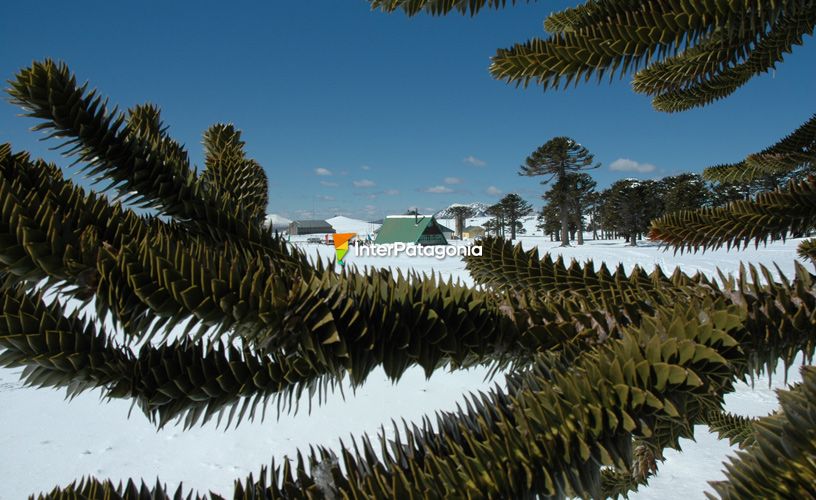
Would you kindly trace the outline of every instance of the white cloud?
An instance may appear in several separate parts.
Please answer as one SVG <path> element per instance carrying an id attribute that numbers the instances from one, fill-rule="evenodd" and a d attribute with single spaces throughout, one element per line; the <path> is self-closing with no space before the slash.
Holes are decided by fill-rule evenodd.
<path id="1" fill-rule="evenodd" d="M 611 163 L 609 168 L 613 171 L 629 172 L 648 173 L 656 170 L 656 166 L 648 163 L 640 163 L 630 159 L 624 158 L 620 158 Z"/>
<path id="2" fill-rule="evenodd" d="M 384 195 L 385 194 L 389 196 L 395 196 L 400 194 L 400 191 L 396 189 L 388 189 L 384 191 Z"/>
<path id="3" fill-rule="evenodd" d="M 489 186 L 486 190 L 487 195 L 496 196 L 502 194 L 502 190 L 501 190 L 495 186 Z"/>
<path id="4" fill-rule="evenodd" d="M 447 177 L 443 180 L 445 184 L 453 185 L 460 184 L 463 182 L 461 178 L 453 177 Z"/>
<path id="5" fill-rule="evenodd" d="M 372 168 L 368 165 L 363 165 L 362 164 L 361 169 L 365 171 L 368 171 Z"/>
<path id="6" fill-rule="evenodd" d="M 321 167 L 314 169 L 315 174 L 319 176 L 331 176 L 332 172 L 328 169 Z"/>
<path id="7" fill-rule="evenodd" d="M 361 179 L 363 180 L 359 180 L 353 181 L 353 185 L 356 187 L 361 188 L 366 188 L 373 187 L 376 185 L 373 181 L 366 179 Z"/>
<path id="8" fill-rule="evenodd" d="M 463 159 L 463 162 L 469 164 L 473 166 L 479 166 L 477 167 L 485 166 L 487 163 L 483 160 L 476 157 L 472 155 L 469 155 Z"/>
<path id="9" fill-rule="evenodd" d="M 320 183 L 322 185 L 328 187 L 337 187 L 338 185 L 338 183 L 330 181 L 321 180 Z"/>
<path id="10" fill-rule="evenodd" d="M 317 198 L 323 201 L 335 201 L 335 197 L 328 195 L 319 195 Z"/>
<path id="11" fill-rule="evenodd" d="M 433 186 L 426 189 L 425 188 L 425 192 L 430 193 L 435 193 L 439 194 L 446 193 L 450 193 L 454 191 L 450 188 L 446 186 L 440 185 L 436 185 L 438 186 Z"/>

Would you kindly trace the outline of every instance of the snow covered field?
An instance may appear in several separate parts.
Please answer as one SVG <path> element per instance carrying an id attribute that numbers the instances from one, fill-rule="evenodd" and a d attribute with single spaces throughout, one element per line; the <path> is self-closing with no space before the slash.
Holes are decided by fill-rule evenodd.
<path id="1" fill-rule="evenodd" d="M 102 402 L 98 393 L 85 393 L 68 402 L 61 391 L 27 389 L 18 382 L 18 370 L 0 369 L 0 499 L 19 499 L 87 475 L 118 480 L 129 477 L 142 477 L 149 483 L 158 477 L 174 489 L 179 482 L 203 492 L 214 491 L 230 496 L 234 479 L 255 473 L 274 456 L 277 461 L 313 444 L 332 446 L 364 432 L 377 433 L 383 424 L 388 434 L 391 420 L 411 421 L 438 410 L 453 410 L 466 392 L 484 389 L 503 380 L 484 381 L 485 370 L 436 374 L 427 381 L 420 370 L 409 371 L 397 385 L 387 381 L 380 370 L 354 396 L 347 390 L 344 402 L 338 392 L 308 414 L 304 405 L 296 415 L 286 415 L 276 422 L 274 415 L 263 422 L 244 422 L 236 429 L 216 428 L 212 423 L 185 431 L 171 424 L 158 432 L 137 409 L 128 417 L 130 405 L 127 401 Z M 739 259 L 772 267 L 775 263 L 786 275 L 791 275 L 798 239 L 740 252 L 717 251 L 700 254 L 673 255 L 654 246 L 627 247 L 620 241 L 588 241 L 584 247 L 560 248 L 541 237 L 521 237 L 525 249 L 535 246 L 583 262 L 591 258 L 611 266 L 621 263 L 628 270 L 637 263 L 650 271 L 657 264 L 668 273 L 678 266 L 689 274 L 697 270 L 713 275 L 718 267 L 729 274 L 738 271 Z M 709 481 L 723 478 L 721 461 L 732 451 L 727 442 L 718 440 L 700 425 L 695 430 L 696 442 L 684 441 L 682 455 L 670 451 L 658 474 L 633 499 L 703 498 Z M 460 258 L 405 257 L 385 258 L 356 256 L 353 248 L 346 259 L 349 265 L 382 267 L 431 273 L 472 283 Z M 726 399 L 729 411 L 756 416 L 767 414 L 777 406 L 775 396 L 766 379 L 757 381 L 755 389 L 743 385 Z M 333 246 L 303 245 L 304 250 L 323 258 L 334 258 Z M 782 386 L 782 372 L 776 372 L 773 387 Z M 793 367 L 789 382 L 799 380 L 798 369 Z"/>

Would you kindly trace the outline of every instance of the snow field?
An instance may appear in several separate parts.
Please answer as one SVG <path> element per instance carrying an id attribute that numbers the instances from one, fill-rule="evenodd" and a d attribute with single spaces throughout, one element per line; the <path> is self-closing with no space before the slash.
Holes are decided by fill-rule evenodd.
<path id="1" fill-rule="evenodd" d="M 497 382 L 502 386 L 502 376 L 486 382 L 486 369 L 474 369 L 449 373 L 436 372 L 428 381 L 420 369 L 410 369 L 400 381 L 393 385 L 379 369 L 354 393 L 345 387 L 345 400 L 336 391 L 321 405 L 313 405 L 310 413 L 304 400 L 297 414 L 286 414 L 276 421 L 274 403 L 268 408 L 266 421 L 244 421 L 236 428 L 223 429 L 211 423 L 184 431 L 179 423 L 158 430 L 136 409 L 127 401 L 100 401 L 100 392 L 86 392 L 67 402 L 60 390 L 25 388 L 19 381 L 19 370 L 0 369 L 0 422 L 5 430 L 0 437 L 0 500 L 20 499 L 91 474 L 117 481 L 130 477 L 143 478 L 150 484 L 158 476 L 173 489 L 182 481 L 186 487 L 230 495 L 234 479 L 242 479 L 275 460 L 296 456 L 297 450 L 308 451 L 309 445 L 323 445 L 337 450 L 341 438 L 346 445 L 365 432 L 374 435 L 384 428 L 387 436 L 393 435 L 391 421 L 416 421 L 439 410 L 454 410 L 467 393 L 491 388 Z M 727 273 L 737 273 L 740 260 L 763 264 L 773 269 L 775 264 L 790 277 L 798 239 L 740 252 L 713 251 L 700 254 L 675 255 L 648 244 L 633 249 L 618 241 L 587 241 L 583 247 L 561 248 L 543 238 L 526 236 L 519 239 L 526 250 L 534 247 L 583 263 L 592 258 L 596 267 L 603 261 L 609 268 L 622 264 L 629 272 L 636 263 L 650 270 L 657 264 L 668 274 L 677 266 L 689 274 L 698 270 L 713 276 L 718 268 Z M 695 428 L 695 441 L 683 440 L 683 454 L 669 450 L 657 476 L 632 499 L 704 498 L 704 491 L 712 491 L 706 482 L 723 478 L 721 462 L 733 452 L 727 441 L 720 441 L 703 426 Z M 351 250 L 347 259 L 348 266 L 386 268 L 405 273 L 414 271 L 472 285 L 461 258 L 405 257 L 359 257 Z M 771 389 L 766 378 L 757 380 L 754 389 L 744 384 L 726 398 L 727 410 L 745 415 L 763 416 L 777 407 L 773 388 L 783 386 L 781 371 L 775 373 Z M 298 245 L 316 258 L 334 259 L 334 247 L 321 245 Z M 788 382 L 799 380 L 797 367 L 792 368 Z"/>

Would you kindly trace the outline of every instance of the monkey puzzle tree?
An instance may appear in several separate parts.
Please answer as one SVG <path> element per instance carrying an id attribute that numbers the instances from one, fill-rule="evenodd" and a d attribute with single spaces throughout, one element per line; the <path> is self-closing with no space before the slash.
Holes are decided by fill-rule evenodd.
<path id="1" fill-rule="evenodd" d="M 525 86 L 534 83 L 546 89 L 564 88 L 580 82 L 634 73 L 633 90 L 652 96 L 655 108 L 662 111 L 675 112 L 705 105 L 728 96 L 755 76 L 773 70 L 794 47 L 802 44 L 804 36 L 812 34 L 816 21 L 816 6 L 812 0 L 716 0 L 707 3 L 691 2 L 597 0 L 549 14 L 543 26 L 551 34 L 547 39 L 535 38 L 507 49 L 499 49 L 492 60 L 490 71 L 495 78 Z M 441 15 L 454 11 L 473 15 L 485 8 L 501 8 L 518 0 L 370 0 L 372 7 L 391 12 L 399 9 L 410 15 L 425 13 Z"/>
<path id="2" fill-rule="evenodd" d="M 584 244 L 584 216 L 592 201 L 592 195 L 597 184 L 591 176 L 585 173 L 575 173 L 567 175 L 567 182 L 569 183 L 574 194 L 571 200 L 572 209 L 576 227 L 576 242 L 579 246 Z"/>
<path id="3" fill-rule="evenodd" d="M 546 184 L 554 180 L 561 186 L 553 193 L 558 196 L 557 202 L 561 226 L 561 246 L 569 246 L 570 241 L 569 232 L 570 210 L 573 201 L 569 196 L 568 182 L 567 175 L 586 169 L 598 168 L 599 164 L 593 165 L 594 157 L 587 149 L 570 138 L 566 137 L 554 137 L 541 146 L 528 157 L 520 168 L 519 174 L 525 176 L 550 176 L 541 183 Z"/>
<path id="4" fill-rule="evenodd" d="M 205 135 L 207 165 L 200 175 L 191 167 L 185 150 L 169 137 L 155 110 L 137 106 L 124 115 L 107 109 L 98 93 L 78 83 L 65 66 L 46 61 L 21 71 L 12 82 L 11 97 L 70 147 L 91 177 L 113 181 L 112 188 L 152 212 L 139 216 L 119 202 L 86 191 L 63 178 L 59 168 L 0 146 L 0 263 L 2 300 L 0 307 L 0 363 L 23 368 L 23 379 L 34 386 L 67 387 L 71 394 L 98 387 L 110 398 L 129 398 L 159 427 L 179 417 L 189 427 L 216 417 L 237 423 L 273 398 L 283 405 L 305 392 L 322 391 L 346 377 L 356 386 L 378 365 L 394 380 L 416 364 L 427 372 L 482 364 L 508 371 L 506 386 L 471 398 L 463 408 L 379 438 L 379 455 L 367 435 L 336 452 L 320 447 L 236 484 L 233 498 L 284 497 L 473 497 L 600 496 L 627 492 L 648 480 L 664 447 L 678 447 L 680 437 L 690 437 L 694 424 L 706 422 L 725 433 L 749 433 L 753 425 L 721 413 L 722 395 L 733 388 L 733 381 L 813 349 L 812 334 L 816 311 L 811 275 L 800 267 L 793 282 L 758 284 L 743 276 L 721 285 L 702 276 L 648 274 L 637 267 L 628 275 L 541 257 L 497 238 L 483 242 L 483 257 L 468 258 L 467 265 L 480 290 L 417 276 L 396 276 L 387 271 L 343 269 L 311 261 L 265 228 L 258 216 L 264 178 L 248 173 L 258 165 L 243 156 L 235 128 L 215 125 Z M 48 492 L 46 497 L 169 498 L 165 488 L 89 478 Z M 42 285 L 93 306 L 100 316 L 113 318 L 125 338 L 112 337 L 103 327 L 44 299 Z M 241 185 L 218 186 L 223 178 L 254 179 Z M 170 340 L 169 330 L 186 322 L 183 335 Z M 206 173 L 208 168 L 222 168 L 221 176 Z"/>
<path id="5" fill-rule="evenodd" d="M 471 398 L 463 408 L 379 437 L 379 453 L 367 436 L 335 452 L 320 447 L 236 484 L 233 498 L 596 497 L 626 493 L 646 482 L 664 448 L 675 447 L 701 422 L 734 439 L 745 449 L 715 488 L 724 497 L 809 495 L 814 481 L 813 399 L 816 374 L 805 368 L 804 383 L 779 396 L 783 407 L 777 415 L 755 421 L 722 414 L 722 398 L 735 381 L 812 351 L 816 306 L 812 275 L 799 264 L 794 277 L 777 280 L 767 269 L 748 266 L 744 274 L 714 282 L 700 275 L 650 273 L 564 263 L 494 238 L 483 242 L 483 256 L 466 261 L 479 289 L 383 271 L 334 268 L 308 259 L 264 228 L 258 219 L 259 184 L 219 185 L 220 179 L 259 179 L 238 148 L 232 148 L 221 174 L 196 173 L 182 147 L 140 107 L 125 115 L 107 109 L 98 93 L 78 84 L 65 66 L 44 61 L 20 72 L 11 83 L 13 99 L 61 139 L 93 178 L 110 180 L 114 190 L 151 211 L 143 217 L 119 203 L 77 187 L 54 166 L 0 146 L 0 318 L 1 364 L 25 367 L 23 378 L 32 385 L 68 387 L 73 393 L 96 387 L 111 397 L 131 399 L 160 426 L 181 415 L 188 426 L 224 414 L 238 421 L 269 400 L 321 389 L 345 376 L 358 385 L 378 365 L 395 380 L 411 365 L 433 370 L 485 364 L 508 371 L 506 386 Z M 514 63 L 539 65 L 519 78 L 537 78 L 547 86 L 597 72 L 667 65 L 658 75 L 707 102 L 729 89 L 714 78 L 743 78 L 780 59 L 788 42 L 811 26 L 813 2 L 741 2 L 689 3 L 602 1 L 552 15 L 547 24 L 560 27 L 552 43 Z M 705 212 L 702 226 L 732 213 L 764 224 L 755 232 L 679 236 L 665 229 L 666 239 L 681 248 L 756 241 L 791 228 L 813 228 L 816 186 L 808 180 L 746 204 Z M 164 488 L 88 478 L 46 494 L 51 498 L 169 498 Z M 99 315 L 114 318 L 128 340 L 144 342 L 138 353 L 56 302 L 47 303 L 36 285 L 44 283 L 79 301 L 93 302 Z M 383 0 L 374 4 L 416 12 L 478 11 L 482 6 L 504 6 L 505 0 Z M 762 161 L 812 157 L 813 147 L 799 131 L 772 149 Z M 165 332 L 187 320 L 185 336 L 170 341 Z"/>
<path id="6" fill-rule="evenodd" d="M 669 213 L 682 210 L 690 210 L 700 208 L 707 206 L 711 203 L 711 193 L 703 178 L 698 174 L 685 173 L 677 175 L 665 177 L 659 181 L 658 191 L 663 203 L 662 209 L 665 213 Z"/>
<path id="7" fill-rule="evenodd" d="M 549 204 L 545 204 L 539 212 L 537 219 L 537 228 L 542 230 L 544 234 L 550 236 L 551 241 L 556 241 L 560 236 L 560 222 L 557 209 L 554 205 Z"/>
<path id="8" fill-rule="evenodd" d="M 472 217 L 474 212 L 471 207 L 463 205 L 455 205 L 450 208 L 449 212 L 453 217 L 455 221 L 455 227 L 456 235 L 461 239 L 467 218 Z"/>
<path id="9" fill-rule="evenodd" d="M 533 212 L 533 207 L 516 193 L 509 193 L 500 200 L 499 204 L 502 208 L 505 223 L 510 229 L 510 240 L 515 240 L 517 230 L 520 225 L 520 220 Z"/>
<path id="10" fill-rule="evenodd" d="M 607 201 L 609 210 L 615 213 L 616 217 L 610 221 L 613 229 L 624 235 L 631 246 L 637 246 L 637 241 L 640 235 L 645 234 L 648 230 L 650 221 L 660 215 L 662 207 L 659 197 L 660 193 L 658 183 L 650 180 L 622 179 L 612 184 L 609 189 L 610 193 Z"/>
<path id="11" fill-rule="evenodd" d="M 816 197 L 816 181 L 813 176 L 801 177 L 791 179 L 786 187 L 759 194 L 753 199 L 734 201 L 724 206 L 699 210 L 685 210 L 666 215 L 652 223 L 651 236 L 682 249 L 700 249 L 739 246 L 783 239 L 793 234 L 798 235 L 805 234 L 814 229 L 814 217 L 816 213 L 812 204 Z M 704 170 L 703 176 L 710 180 L 723 182 L 748 181 L 764 176 L 770 171 L 778 173 L 794 172 L 812 166 L 816 160 L 816 114 L 811 119 L 791 134 L 763 151 L 749 156 L 742 162 L 711 167 Z M 801 257 L 816 261 L 816 240 L 806 240 L 800 244 L 799 250 Z"/>

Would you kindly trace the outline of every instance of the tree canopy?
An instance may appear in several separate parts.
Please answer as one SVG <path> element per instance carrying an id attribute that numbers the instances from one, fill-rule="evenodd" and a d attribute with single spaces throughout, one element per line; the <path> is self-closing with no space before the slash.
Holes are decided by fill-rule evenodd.
<path id="1" fill-rule="evenodd" d="M 205 132 L 205 170 L 198 174 L 184 148 L 170 137 L 156 108 L 144 105 L 119 114 L 61 64 L 43 60 L 19 72 L 11 82 L 11 98 L 63 145 L 93 180 L 108 181 L 118 196 L 147 209 L 146 215 L 76 185 L 56 167 L 2 144 L 0 155 L 0 365 L 24 368 L 23 378 L 29 385 L 67 388 L 69 394 L 100 387 L 108 397 L 131 399 L 158 426 L 180 416 L 188 427 L 216 417 L 238 422 L 273 398 L 284 406 L 302 392 L 322 394 L 345 377 L 359 385 L 376 366 L 396 380 L 412 365 L 427 371 L 484 364 L 508 372 L 505 386 L 472 397 L 457 410 L 376 436 L 355 438 L 336 453 L 320 446 L 236 483 L 234 498 L 598 497 L 625 494 L 647 482 L 665 448 L 678 448 L 698 424 L 706 424 L 744 447 L 714 487 L 725 499 L 752 496 L 812 497 L 816 448 L 812 435 L 816 379 L 812 368 L 803 369 L 803 383 L 780 394 L 781 412 L 753 421 L 723 413 L 723 398 L 737 381 L 815 353 L 816 308 L 813 275 L 797 262 L 795 276 L 777 278 L 766 268 L 747 265 L 743 274 L 718 280 L 685 274 L 573 264 L 494 238 L 483 241 L 483 256 L 465 259 L 477 288 L 383 270 L 334 269 L 311 260 L 263 227 L 258 217 L 267 202 L 257 164 L 244 156 L 237 129 L 221 123 Z M 635 73 L 635 89 L 654 96 L 655 106 L 668 112 L 705 104 L 729 94 L 754 75 L 770 69 L 814 27 L 814 1 L 741 1 L 685 2 L 607 0 L 590 2 L 551 15 L 545 23 L 552 36 L 499 52 L 490 71 L 511 82 L 559 87 L 595 76 Z M 758 243 L 813 229 L 816 180 L 802 176 L 813 163 L 813 119 L 785 139 L 738 164 L 706 170 L 707 179 L 754 179 L 758 173 L 790 173 L 789 186 L 720 207 L 674 212 L 653 223 L 650 234 L 678 250 Z M 47 492 L 45 498 L 169 498 L 163 487 L 88 478 Z M 486 7 L 502 7 L 513 0 L 373 0 L 374 7 L 440 14 L 455 10 L 474 14 Z M 99 318 L 110 317 L 123 332 L 124 342 L 114 341 L 103 322 L 86 321 L 57 301 L 45 302 L 44 287 L 95 306 Z M 816 258 L 816 244 L 809 239 L 799 247 L 803 258 Z M 186 323 L 184 336 L 168 340 L 168 329 Z M 174 498 L 194 497 L 178 488 Z"/>

